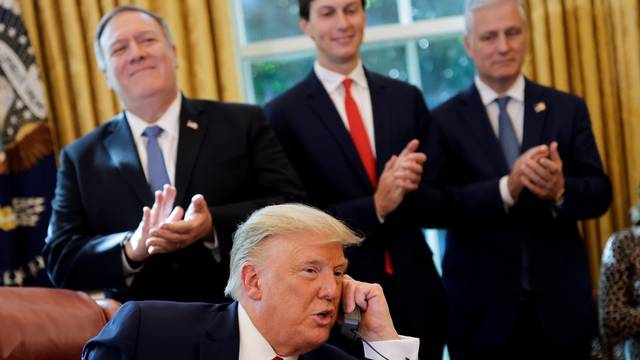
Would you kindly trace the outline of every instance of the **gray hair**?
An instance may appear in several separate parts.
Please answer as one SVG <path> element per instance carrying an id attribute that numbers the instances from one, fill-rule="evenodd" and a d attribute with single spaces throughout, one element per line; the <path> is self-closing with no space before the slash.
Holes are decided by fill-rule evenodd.
<path id="1" fill-rule="evenodd" d="M 268 206 L 254 212 L 236 231 L 233 238 L 233 244 L 230 257 L 230 274 L 225 290 L 226 295 L 238 300 L 242 290 L 241 277 L 242 267 L 247 263 L 260 263 L 266 247 L 263 241 L 271 237 L 303 232 L 320 234 L 327 243 L 342 243 L 344 247 L 358 244 L 363 240 L 341 222 L 324 212 L 312 207 L 300 204 L 283 204 Z"/>
<path id="2" fill-rule="evenodd" d="M 173 37 L 168 25 L 164 19 L 159 15 L 137 6 L 131 5 L 122 5 L 114 8 L 104 15 L 100 20 L 97 26 L 94 38 L 94 51 L 97 63 L 100 69 L 104 71 L 106 68 L 106 63 L 100 43 L 100 39 L 108 23 L 117 15 L 124 12 L 138 12 L 147 15 L 156 21 L 161 26 L 166 38 L 171 45 L 175 45 L 174 37 Z"/>
<path id="3" fill-rule="evenodd" d="M 464 13 L 465 21 L 465 25 L 466 35 L 470 34 L 473 24 L 473 12 L 479 9 L 489 6 L 509 1 L 517 3 L 525 24 L 527 23 L 527 16 L 525 8 L 524 0 L 465 0 L 465 9 Z"/>

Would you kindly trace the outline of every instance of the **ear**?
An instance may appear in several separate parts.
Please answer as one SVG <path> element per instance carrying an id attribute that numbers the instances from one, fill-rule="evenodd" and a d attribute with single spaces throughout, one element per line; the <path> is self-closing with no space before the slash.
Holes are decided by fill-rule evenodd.
<path id="1" fill-rule="evenodd" d="M 254 264 L 250 263 L 245 263 L 241 270 L 241 282 L 244 294 L 254 301 L 260 300 L 262 296 L 261 283 L 261 274 Z"/>
<path id="2" fill-rule="evenodd" d="M 474 58 L 471 55 L 471 43 L 470 34 L 468 34 L 464 36 L 463 41 L 465 50 L 467 54 L 470 58 Z"/>
<path id="3" fill-rule="evenodd" d="M 310 26 L 310 22 L 308 20 L 301 17 L 300 16 L 299 23 L 300 29 L 308 36 L 313 40 L 315 40 L 312 34 L 311 35 L 309 31 Z"/>
<path id="4" fill-rule="evenodd" d="M 115 88 L 113 82 L 112 84 L 112 79 L 108 72 L 108 71 L 105 66 L 105 69 L 101 69 L 102 72 L 104 76 L 106 82 L 109 88 L 109 89 L 114 90 Z"/>
<path id="5" fill-rule="evenodd" d="M 174 44 L 175 45 L 171 45 L 171 48 L 175 65 L 175 68 L 178 69 L 178 58 L 176 45 Z"/>

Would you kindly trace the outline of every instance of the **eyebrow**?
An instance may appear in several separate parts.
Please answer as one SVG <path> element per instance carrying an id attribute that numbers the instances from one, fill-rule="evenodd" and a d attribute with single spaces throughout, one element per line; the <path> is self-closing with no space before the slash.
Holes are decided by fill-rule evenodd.
<path id="1" fill-rule="evenodd" d="M 319 266 L 323 264 L 324 262 L 320 260 L 317 260 L 313 259 L 315 260 L 310 260 L 302 262 L 301 265 L 312 265 Z M 333 267 L 344 267 L 345 269 L 347 268 L 349 263 L 347 258 L 346 260 L 345 258 L 344 262 L 343 262 Z"/>

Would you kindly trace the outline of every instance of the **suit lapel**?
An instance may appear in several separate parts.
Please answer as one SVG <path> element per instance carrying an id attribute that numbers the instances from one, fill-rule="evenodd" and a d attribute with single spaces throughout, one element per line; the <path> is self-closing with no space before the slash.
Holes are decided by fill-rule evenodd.
<path id="1" fill-rule="evenodd" d="M 112 124 L 111 133 L 104 139 L 104 144 L 114 164 L 142 203 L 142 204 L 149 205 L 153 203 L 153 196 L 150 189 L 143 172 L 131 132 L 126 120 L 124 113 L 120 113 Z"/>
<path id="2" fill-rule="evenodd" d="M 177 192 L 175 204 L 182 204 L 185 199 L 186 191 L 191 178 L 196 161 L 198 158 L 198 153 L 207 132 L 209 121 L 203 118 L 201 109 L 193 102 L 183 97 L 180 115 L 180 125 L 177 156 L 176 161 L 175 184 Z"/>
<path id="3" fill-rule="evenodd" d="M 473 84 L 460 95 L 465 105 L 462 108 L 463 118 L 469 131 L 479 144 L 480 153 L 486 155 L 498 174 L 502 175 L 509 172 L 506 161 L 498 140 L 493 130 L 484 105 L 481 100 L 480 95 L 474 84 Z"/>
<path id="4" fill-rule="evenodd" d="M 373 189 L 354 144 L 337 110 L 322 84 L 313 71 L 305 80 L 305 87 L 307 90 L 308 105 L 321 123 L 325 126 L 333 139 L 344 154 L 346 159 L 351 165 L 363 185 L 373 192 Z"/>
<path id="5" fill-rule="evenodd" d="M 391 112 L 391 108 L 388 99 L 385 95 L 386 87 L 381 83 L 365 69 L 371 99 L 376 150 L 376 155 L 377 175 L 379 176 L 384 168 L 386 162 L 392 154 L 393 136 L 393 121 Z"/>
<path id="6" fill-rule="evenodd" d="M 208 325 L 206 332 L 206 336 L 201 339 L 200 344 L 200 360 L 207 360 L 215 359 L 224 360 L 237 360 L 239 355 L 240 335 L 239 330 L 237 310 L 238 303 L 234 302 L 222 311 L 213 311 L 210 315 L 210 319 L 207 321 Z"/>
<path id="7" fill-rule="evenodd" d="M 537 86 L 526 79 L 525 88 L 525 98 L 524 121 L 523 139 L 521 153 L 532 147 L 542 143 L 542 133 L 547 114 L 546 107 L 544 100 L 543 94 Z"/>

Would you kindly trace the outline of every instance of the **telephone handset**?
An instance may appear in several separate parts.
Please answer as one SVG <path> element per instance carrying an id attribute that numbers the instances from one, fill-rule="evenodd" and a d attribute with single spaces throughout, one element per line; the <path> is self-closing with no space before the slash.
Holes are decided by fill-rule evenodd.
<path id="1" fill-rule="evenodd" d="M 349 313 L 344 313 L 340 304 L 338 318 L 338 322 L 340 326 L 340 330 L 342 335 L 346 336 L 350 340 L 360 340 L 369 347 L 383 359 L 390 360 L 382 354 L 376 349 L 365 339 L 360 335 L 359 330 L 361 319 L 361 310 L 357 305 L 354 311 Z M 409 359 L 405 358 L 407 360 Z"/>
<path id="2" fill-rule="evenodd" d="M 361 312 L 360 307 L 356 306 L 354 311 L 349 313 L 345 313 L 341 310 L 338 318 L 338 322 L 340 326 L 340 330 L 342 334 L 351 340 L 357 340 L 360 336 L 358 332 L 360 326 L 361 316 Z"/>

